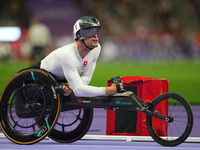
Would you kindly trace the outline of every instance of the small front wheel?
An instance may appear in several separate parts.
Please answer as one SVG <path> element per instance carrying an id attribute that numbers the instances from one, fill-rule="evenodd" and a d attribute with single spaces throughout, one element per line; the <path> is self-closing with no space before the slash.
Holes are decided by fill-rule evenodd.
<path id="1" fill-rule="evenodd" d="M 155 141 L 160 144 L 164 146 L 176 146 L 184 142 L 187 138 L 191 132 L 193 125 L 193 114 L 190 106 L 188 102 L 181 96 L 175 93 L 166 93 L 159 96 L 152 102 L 152 106 L 149 109 L 152 111 L 158 111 L 160 114 L 168 116 L 171 120 L 169 122 L 163 121 L 157 118 L 149 116 L 147 116 L 147 127 L 150 134 Z M 159 109 L 163 106 L 162 105 L 168 106 L 168 108 L 166 109 Z"/>

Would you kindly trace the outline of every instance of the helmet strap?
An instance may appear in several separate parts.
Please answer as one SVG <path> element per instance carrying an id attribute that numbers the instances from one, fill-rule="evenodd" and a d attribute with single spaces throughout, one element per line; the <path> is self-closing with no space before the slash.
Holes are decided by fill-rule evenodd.
<path id="1" fill-rule="evenodd" d="M 94 49 L 89 47 L 85 44 L 84 38 L 82 41 L 81 39 L 82 42 L 85 46 L 87 48 L 90 50 Z"/>

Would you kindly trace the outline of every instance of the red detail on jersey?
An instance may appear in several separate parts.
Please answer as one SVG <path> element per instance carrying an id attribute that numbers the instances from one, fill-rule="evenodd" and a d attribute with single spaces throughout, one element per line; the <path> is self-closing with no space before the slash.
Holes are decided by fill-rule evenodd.
<path id="1" fill-rule="evenodd" d="M 82 103 L 82 101 L 80 100 L 78 100 L 78 103 Z"/>
<path id="2" fill-rule="evenodd" d="M 88 63 L 88 61 L 84 61 L 83 66 L 86 66 Z"/>

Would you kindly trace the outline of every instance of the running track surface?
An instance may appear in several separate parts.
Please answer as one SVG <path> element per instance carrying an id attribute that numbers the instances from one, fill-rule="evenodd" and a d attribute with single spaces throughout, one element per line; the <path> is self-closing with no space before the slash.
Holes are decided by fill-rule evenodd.
<path id="1" fill-rule="evenodd" d="M 51 140 L 44 140 L 39 143 L 32 145 L 19 145 L 12 143 L 11 142 L 4 138 L 5 139 L 1 139 L 0 149 L 9 150 L 195 150 L 200 149 L 200 143 L 184 143 L 178 146 L 174 147 L 164 147 L 154 142 L 135 142 L 117 141 L 109 141 L 89 140 L 80 140 L 76 142 L 68 144 L 62 143 L 58 143 Z"/>
<path id="2" fill-rule="evenodd" d="M 4 137 L 5 138 L 0 138 L 0 149 L 9 150 L 62 150 L 130 150 L 128 149 L 135 150 L 133 149 L 142 150 L 169 150 L 167 149 L 174 150 L 195 150 L 199 149 L 200 150 L 200 143 L 183 143 L 178 146 L 174 147 L 164 147 L 160 145 L 155 142 L 129 142 L 125 141 L 103 140 L 80 140 L 76 142 L 72 143 L 59 143 L 52 140 L 45 139 L 40 142 L 36 144 L 30 145 L 18 145 L 13 143 L 6 138 Z M 95 109 L 93 122 L 90 129 L 87 134 L 90 135 L 105 135 L 106 133 L 106 111 L 102 109 Z M 193 137 L 200 137 L 200 106 L 192 106 L 192 108 L 194 116 L 194 124 L 193 129 L 190 136 Z"/>

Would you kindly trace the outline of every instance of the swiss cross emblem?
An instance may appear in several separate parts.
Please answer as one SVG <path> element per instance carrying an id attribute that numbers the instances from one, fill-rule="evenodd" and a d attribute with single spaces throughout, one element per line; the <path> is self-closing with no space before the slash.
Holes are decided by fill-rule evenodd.
<path id="1" fill-rule="evenodd" d="M 87 66 L 88 62 L 89 61 L 84 61 L 83 64 L 82 71 L 84 71 Z"/>
<path id="2" fill-rule="evenodd" d="M 88 61 L 84 61 L 83 66 L 86 67 L 88 63 Z"/>

